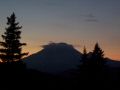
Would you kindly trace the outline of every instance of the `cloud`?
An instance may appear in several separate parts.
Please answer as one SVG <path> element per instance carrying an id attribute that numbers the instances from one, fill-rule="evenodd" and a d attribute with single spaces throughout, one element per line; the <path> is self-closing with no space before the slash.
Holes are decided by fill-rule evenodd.
<path id="1" fill-rule="evenodd" d="M 68 46 L 73 48 L 76 47 L 74 48 L 79 47 L 83 47 L 81 45 L 77 44 L 70 44 L 63 42 L 56 43 L 56 42 L 51 41 L 50 40 L 48 44 L 40 45 L 40 47 L 45 48 L 49 46 Z"/>
<path id="2" fill-rule="evenodd" d="M 94 14 L 90 13 L 88 14 L 80 15 L 85 18 L 83 19 L 87 22 L 98 22 L 98 20 L 96 16 Z"/>
<path id="3" fill-rule="evenodd" d="M 82 15 L 81 16 L 88 18 L 95 18 L 96 16 L 91 13 Z"/>
<path id="4" fill-rule="evenodd" d="M 84 21 L 89 22 L 98 22 L 98 20 L 96 19 L 87 19 Z"/>

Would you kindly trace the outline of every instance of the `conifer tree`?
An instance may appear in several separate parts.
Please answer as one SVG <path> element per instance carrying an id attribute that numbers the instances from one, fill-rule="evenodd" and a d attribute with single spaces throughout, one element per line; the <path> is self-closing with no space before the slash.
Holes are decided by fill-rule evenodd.
<path id="1" fill-rule="evenodd" d="M 100 47 L 98 43 L 96 43 L 93 51 L 91 59 L 92 59 L 92 63 L 95 65 L 100 66 L 104 64 L 104 52 Z"/>
<path id="2" fill-rule="evenodd" d="M 7 62 L 20 61 L 22 57 L 28 54 L 29 53 L 22 53 L 22 46 L 26 45 L 26 43 L 21 43 L 20 41 L 21 37 L 20 34 L 21 36 L 21 31 L 19 30 L 23 27 L 21 26 L 19 26 L 19 22 L 16 22 L 16 17 L 14 13 L 9 17 L 7 17 L 7 22 L 8 28 L 7 26 L 6 30 L 2 36 L 3 41 L 1 43 L 0 41 L 0 46 L 1 44 L 2 48 L 0 48 L 0 57 L 3 62 Z"/>
<path id="3" fill-rule="evenodd" d="M 86 57 L 87 55 L 87 51 L 85 46 L 84 45 L 83 53 L 83 57 L 87 58 Z"/>
<path id="4" fill-rule="evenodd" d="M 86 47 L 84 46 L 82 57 L 82 59 L 83 65 L 87 64 L 87 55 L 88 57 Z"/>

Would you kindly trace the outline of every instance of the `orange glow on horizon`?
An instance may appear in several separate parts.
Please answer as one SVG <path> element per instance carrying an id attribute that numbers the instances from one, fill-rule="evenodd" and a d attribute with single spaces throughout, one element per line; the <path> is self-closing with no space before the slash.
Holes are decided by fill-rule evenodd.
<path id="1" fill-rule="evenodd" d="M 111 59 L 115 60 L 120 61 L 120 55 L 119 54 L 115 54 L 111 53 L 113 54 L 109 53 L 105 55 Z"/>
<path id="2" fill-rule="evenodd" d="M 104 51 L 105 57 L 115 60 L 119 60 L 118 61 L 120 60 L 120 55 L 115 53 L 113 53 L 107 50 Z M 37 48 L 39 47 L 34 48 L 28 47 L 24 49 L 23 48 L 23 52 L 29 52 L 29 55 L 28 56 L 38 52 L 39 50 L 40 52 L 43 48 L 41 47 Z M 77 48 L 75 49 L 82 53 L 83 48 L 82 50 L 82 48 Z M 93 51 L 91 50 L 87 51 L 89 52 Z"/>

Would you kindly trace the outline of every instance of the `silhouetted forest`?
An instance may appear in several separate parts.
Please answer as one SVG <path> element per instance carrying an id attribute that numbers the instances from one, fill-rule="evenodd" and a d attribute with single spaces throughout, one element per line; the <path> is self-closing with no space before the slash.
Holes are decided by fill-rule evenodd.
<path id="1" fill-rule="evenodd" d="M 22 53 L 22 46 L 26 45 L 26 43 L 22 43 L 20 42 L 21 36 L 20 37 L 21 31 L 19 30 L 23 27 L 20 27 L 18 22 L 16 22 L 16 17 L 14 13 L 9 17 L 7 17 L 7 23 L 8 27 L 7 27 L 5 32 L 2 36 L 3 40 L 0 44 L 3 47 L 1 48 L 0 49 L 0 56 L 1 60 L 0 67 L 0 89 L 16 89 L 14 90 L 21 89 L 39 89 L 64 89 L 68 90 L 71 89 L 73 90 L 78 89 L 115 89 L 120 89 L 119 83 L 120 81 L 120 68 L 116 67 L 111 67 L 105 64 L 109 61 L 108 59 L 104 57 L 104 52 L 100 47 L 98 43 L 96 43 L 94 48 L 92 52 L 87 52 L 86 47 L 84 47 L 82 55 L 80 61 L 79 59 L 79 64 L 77 67 L 77 69 L 69 70 L 67 71 L 70 72 L 66 74 L 64 71 L 64 73 L 56 74 L 52 74 L 45 72 L 40 71 L 33 69 L 27 68 L 27 64 L 21 58 L 29 53 Z"/>

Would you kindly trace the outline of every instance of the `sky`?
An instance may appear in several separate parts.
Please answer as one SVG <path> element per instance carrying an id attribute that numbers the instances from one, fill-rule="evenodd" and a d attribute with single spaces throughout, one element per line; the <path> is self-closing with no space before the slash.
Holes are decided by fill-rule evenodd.
<path id="1" fill-rule="evenodd" d="M 105 57 L 109 57 L 116 60 L 120 60 L 120 0 L 0 0 L 0 36 L 5 30 L 7 20 L 6 17 L 11 15 L 13 11 L 14 12 L 16 13 L 17 19 L 23 27 L 21 30 L 22 32 L 21 37 L 22 35 L 22 42 L 26 42 L 27 46 L 23 48 L 23 51 L 29 52 L 29 54 L 35 53 L 36 52 L 42 49 L 42 45 L 48 44 L 50 42 L 65 42 L 69 44 L 72 44 L 75 48 L 81 52 L 83 51 L 84 44 L 86 47 L 88 52 L 93 50 L 95 44 L 97 41 L 100 45 L 100 47 L 104 50 L 105 56 Z M 1 36 L 0 40 L 2 40 Z"/>

